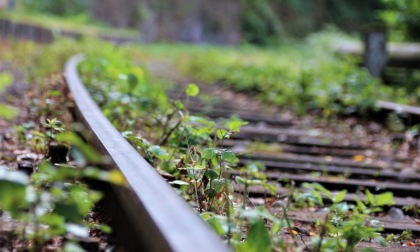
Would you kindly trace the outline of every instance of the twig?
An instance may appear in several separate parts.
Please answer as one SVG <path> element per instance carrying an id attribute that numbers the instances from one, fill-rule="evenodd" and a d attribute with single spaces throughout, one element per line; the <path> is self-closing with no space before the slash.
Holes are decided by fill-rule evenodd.
<path id="1" fill-rule="evenodd" d="M 290 221 L 287 215 L 287 211 L 285 206 L 282 206 L 283 212 L 283 216 L 285 219 L 289 230 L 294 242 L 294 246 L 297 247 L 298 247 L 298 243 L 297 242 L 291 226 L 290 223 Z"/>
<path id="2" fill-rule="evenodd" d="M 328 212 L 325 218 L 323 225 L 321 227 L 320 238 L 318 243 L 314 249 L 313 252 L 320 252 L 321 250 L 323 239 L 327 229 L 326 226 L 328 222 L 330 217 Z"/>
<path id="3" fill-rule="evenodd" d="M 180 126 L 184 119 L 183 115 L 182 114 L 180 110 L 179 112 L 181 116 L 181 118 L 174 127 L 170 129 L 170 130 L 159 143 L 158 145 L 164 145 L 173 132 Z"/>

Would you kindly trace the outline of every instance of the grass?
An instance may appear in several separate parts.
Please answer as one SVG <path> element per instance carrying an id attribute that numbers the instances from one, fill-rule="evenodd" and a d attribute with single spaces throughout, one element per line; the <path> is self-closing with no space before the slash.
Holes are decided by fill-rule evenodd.
<path id="1" fill-rule="evenodd" d="M 19 109 L 15 107 L 8 105 L 4 104 L 0 104 L 0 118 L 8 120 L 11 120 L 15 118 L 19 113 Z"/>
<path id="2" fill-rule="evenodd" d="M 4 91 L 7 86 L 11 84 L 13 80 L 13 76 L 11 74 L 7 73 L 0 73 L 0 92 Z"/>

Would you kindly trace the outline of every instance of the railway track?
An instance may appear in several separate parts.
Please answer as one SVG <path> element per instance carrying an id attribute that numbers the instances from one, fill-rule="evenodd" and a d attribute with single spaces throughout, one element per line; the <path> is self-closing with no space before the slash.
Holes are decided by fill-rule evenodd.
<path id="1" fill-rule="evenodd" d="M 390 153 L 381 153 L 378 148 L 365 143 L 361 144 L 340 134 L 326 133 L 319 131 L 305 130 L 289 121 L 277 118 L 273 124 L 274 119 L 268 116 L 266 121 L 263 116 L 259 115 L 259 119 L 242 128 L 238 134 L 232 135 L 232 139 L 224 141 L 224 146 L 236 151 L 240 164 L 245 164 L 250 161 L 260 161 L 266 166 L 267 170 L 266 174 L 269 179 L 276 182 L 283 193 L 287 190 L 282 186 L 291 180 L 298 184 L 305 182 L 317 182 L 332 190 L 346 189 L 350 192 L 355 193 L 365 189 L 378 193 L 385 191 L 391 191 L 396 197 L 396 205 L 401 206 L 409 204 L 420 204 L 420 179 L 419 168 Z M 265 152 L 263 150 L 247 151 L 247 147 L 251 149 L 256 140 L 270 150 L 270 144 L 275 144 L 275 152 L 271 151 Z M 203 113 L 217 121 L 222 114 Z M 383 110 L 391 110 L 391 105 L 383 108 Z M 226 105 L 222 103 L 217 105 L 219 109 Z M 258 190 L 249 192 L 259 194 Z M 411 172 L 403 172 L 408 168 Z M 393 103 L 393 108 L 399 107 Z M 235 114 L 234 110 L 228 113 Z M 241 111 L 236 115 L 240 117 Z M 415 113 L 416 109 L 410 108 Z M 248 114 L 242 118 L 248 118 Z"/>
<path id="2" fill-rule="evenodd" d="M 82 56 L 76 56 L 69 61 L 65 68 L 65 72 L 70 91 L 73 95 L 77 120 L 83 123 L 91 132 L 91 142 L 103 153 L 111 158 L 109 169 L 120 169 L 128 183 L 128 188 L 116 187 L 108 188 L 106 194 L 107 207 L 111 212 L 119 246 L 128 251 L 198 251 L 229 251 L 227 245 L 213 233 L 199 217 L 154 170 L 121 135 L 103 115 L 99 108 L 92 100 L 78 77 L 77 68 L 77 63 L 82 60 Z"/>
<path id="3" fill-rule="evenodd" d="M 358 138 L 349 138 L 339 134 L 317 130 L 308 130 L 289 119 L 272 116 L 265 116 L 259 113 L 236 108 L 231 102 L 224 101 L 211 108 L 202 106 L 196 101 L 190 112 L 210 117 L 216 121 L 234 114 L 250 122 L 240 133 L 233 135 L 231 139 L 224 141 L 224 147 L 232 150 L 239 156 L 239 164 L 245 164 L 250 161 L 259 161 L 265 165 L 268 180 L 276 186 L 276 194 L 271 196 L 280 199 L 287 196 L 289 191 L 288 186 L 292 180 L 298 185 L 308 182 L 316 182 L 333 192 L 344 189 L 348 191 L 344 201 L 354 201 L 354 195 L 358 196 L 361 200 L 365 200 L 364 190 L 368 189 L 373 193 L 390 192 L 394 193 L 395 207 L 400 209 L 406 206 L 420 205 L 420 176 L 418 167 L 409 167 L 409 160 L 390 155 L 365 142 L 360 143 Z M 120 169 L 129 184 L 128 188 L 113 187 L 106 189 L 107 201 L 115 222 L 118 239 L 128 251 L 134 251 L 141 247 L 148 251 L 198 251 L 229 251 L 227 245 L 212 232 L 191 208 L 175 192 L 157 172 L 131 147 L 102 115 L 99 108 L 95 105 L 78 77 L 76 66 L 82 59 L 81 55 L 71 59 L 66 66 L 66 77 L 76 105 L 76 118 L 85 124 L 91 132 L 92 141 L 97 148 L 110 157 L 112 161 L 107 169 Z M 387 216 L 377 218 L 384 224 L 384 232 L 389 233 L 410 230 L 417 236 L 420 232 L 420 226 L 414 222 L 412 213 L 406 213 L 403 219 L 397 220 Z M 289 213 L 288 218 L 295 221 L 311 223 L 316 219 L 326 218 L 324 213 L 299 211 Z M 250 202 L 255 205 L 262 204 L 257 200 L 271 194 L 263 188 L 256 186 L 249 188 Z M 265 145 L 275 144 L 275 151 L 268 152 L 252 150 L 254 143 Z M 233 185 L 237 192 L 244 191 L 239 185 Z M 233 177 L 240 174 L 234 171 L 229 174 Z"/>
<path id="4" fill-rule="evenodd" d="M 190 108 L 191 112 L 209 117 L 215 120 L 228 117 L 234 114 L 251 123 L 229 140 L 224 141 L 224 146 L 236 152 L 239 158 L 239 164 L 245 164 L 250 161 L 261 161 L 267 168 L 267 178 L 276 185 L 276 198 L 286 197 L 289 191 L 286 184 L 293 180 L 297 184 L 308 182 L 317 182 L 333 192 L 343 189 L 350 191 L 344 200 L 349 202 L 354 201 L 354 194 L 364 201 L 363 189 L 369 189 L 374 192 L 390 191 L 394 193 L 395 207 L 402 209 L 404 206 L 420 205 L 420 167 L 412 167 L 403 160 L 376 152 L 374 147 L 344 138 L 340 135 L 304 129 L 289 118 L 283 118 L 272 114 L 264 116 L 257 111 L 251 112 L 230 102 L 223 102 L 214 106 L 204 106 L 199 102 Z M 83 59 L 79 56 L 71 59 L 66 66 L 66 77 L 76 105 L 75 112 L 77 120 L 85 124 L 90 131 L 92 137 L 89 141 L 105 154 L 110 156 L 112 161 L 105 169 L 120 169 L 128 182 L 127 188 L 104 185 L 106 207 L 113 218 L 113 224 L 120 247 L 128 251 L 229 251 L 228 246 L 210 230 L 197 215 L 132 147 L 120 135 L 102 115 L 99 108 L 92 101 L 79 79 L 76 68 L 78 62 Z M 410 229 L 417 237 L 420 232 L 420 226 L 414 223 L 411 214 L 406 212 L 405 219 L 393 219 L 388 216 L 377 217 L 385 226 L 383 231 L 400 233 Z M 378 102 L 378 107 L 384 111 L 395 111 L 408 114 L 418 122 L 420 117 L 420 109 L 387 102 Z M 325 213 L 317 212 L 294 211 L 287 214 L 289 219 L 304 223 L 311 223 L 316 219 L 325 219 Z M 260 198 L 267 196 L 267 191 L 259 187 L 249 187 L 250 202 L 255 205 L 261 204 Z M 49 42 L 52 36 L 44 32 L 35 32 L 33 28 L 22 28 L 32 39 Z M 276 152 L 246 151 L 255 143 L 276 144 Z M 392 247 L 392 251 L 419 251 L 411 248 Z M 234 187 L 239 193 L 244 189 L 239 186 Z M 6 24 L 1 25 L 3 30 L 10 30 Z M 274 205 L 272 211 L 280 212 L 279 208 Z M 362 161 L 354 161 L 355 157 L 362 157 Z M 391 251 L 386 249 L 374 248 L 380 251 Z M 370 156 L 374 156 L 374 162 L 370 162 Z M 13 27 L 13 35 L 21 36 L 15 32 Z M 369 242 L 362 246 L 369 247 Z M 238 175 L 232 172 L 232 176 Z"/>

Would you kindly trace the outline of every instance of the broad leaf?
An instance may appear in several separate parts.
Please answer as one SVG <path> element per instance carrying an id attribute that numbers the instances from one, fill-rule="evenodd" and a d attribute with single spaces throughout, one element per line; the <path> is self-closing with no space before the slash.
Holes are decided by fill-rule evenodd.
<path id="1" fill-rule="evenodd" d="M 189 84 L 186 90 L 186 93 L 187 95 L 192 97 L 197 95 L 199 93 L 199 89 L 197 85 L 193 84 Z"/>
<path id="2" fill-rule="evenodd" d="M 342 190 L 333 197 L 333 201 L 334 203 L 338 203 L 344 200 L 345 197 L 347 193 L 347 190 Z"/>
<path id="3" fill-rule="evenodd" d="M 238 160 L 238 159 L 232 151 L 229 151 L 224 149 L 219 152 L 221 152 L 221 156 L 222 160 L 227 161 L 233 163 L 237 162 Z"/>
<path id="4" fill-rule="evenodd" d="M 263 220 L 259 220 L 251 226 L 248 232 L 246 241 L 245 241 L 243 245 L 241 246 L 243 250 L 240 249 L 240 251 L 257 252 L 270 252 L 271 250 L 271 240 L 270 235 L 267 228 L 266 228 Z"/>
<path id="5" fill-rule="evenodd" d="M 393 193 L 391 192 L 387 192 L 380 194 L 376 196 L 376 206 L 381 206 L 392 205 L 394 204 L 394 200 Z"/>

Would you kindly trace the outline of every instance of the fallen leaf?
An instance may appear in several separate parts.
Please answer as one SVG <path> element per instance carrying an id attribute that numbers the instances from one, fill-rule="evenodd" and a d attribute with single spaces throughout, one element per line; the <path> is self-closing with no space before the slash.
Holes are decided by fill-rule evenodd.
<path id="1" fill-rule="evenodd" d="M 297 231 L 292 229 L 291 231 L 290 229 L 288 230 L 289 234 L 296 235 L 298 235 L 298 232 Z"/>
<path id="2" fill-rule="evenodd" d="M 413 247 L 417 245 L 413 242 L 409 241 L 405 242 L 404 242 L 403 246 L 408 246 Z"/>
<path id="3" fill-rule="evenodd" d="M 363 155 L 355 155 L 352 157 L 352 161 L 357 162 L 361 162 L 365 160 L 367 158 Z"/>

